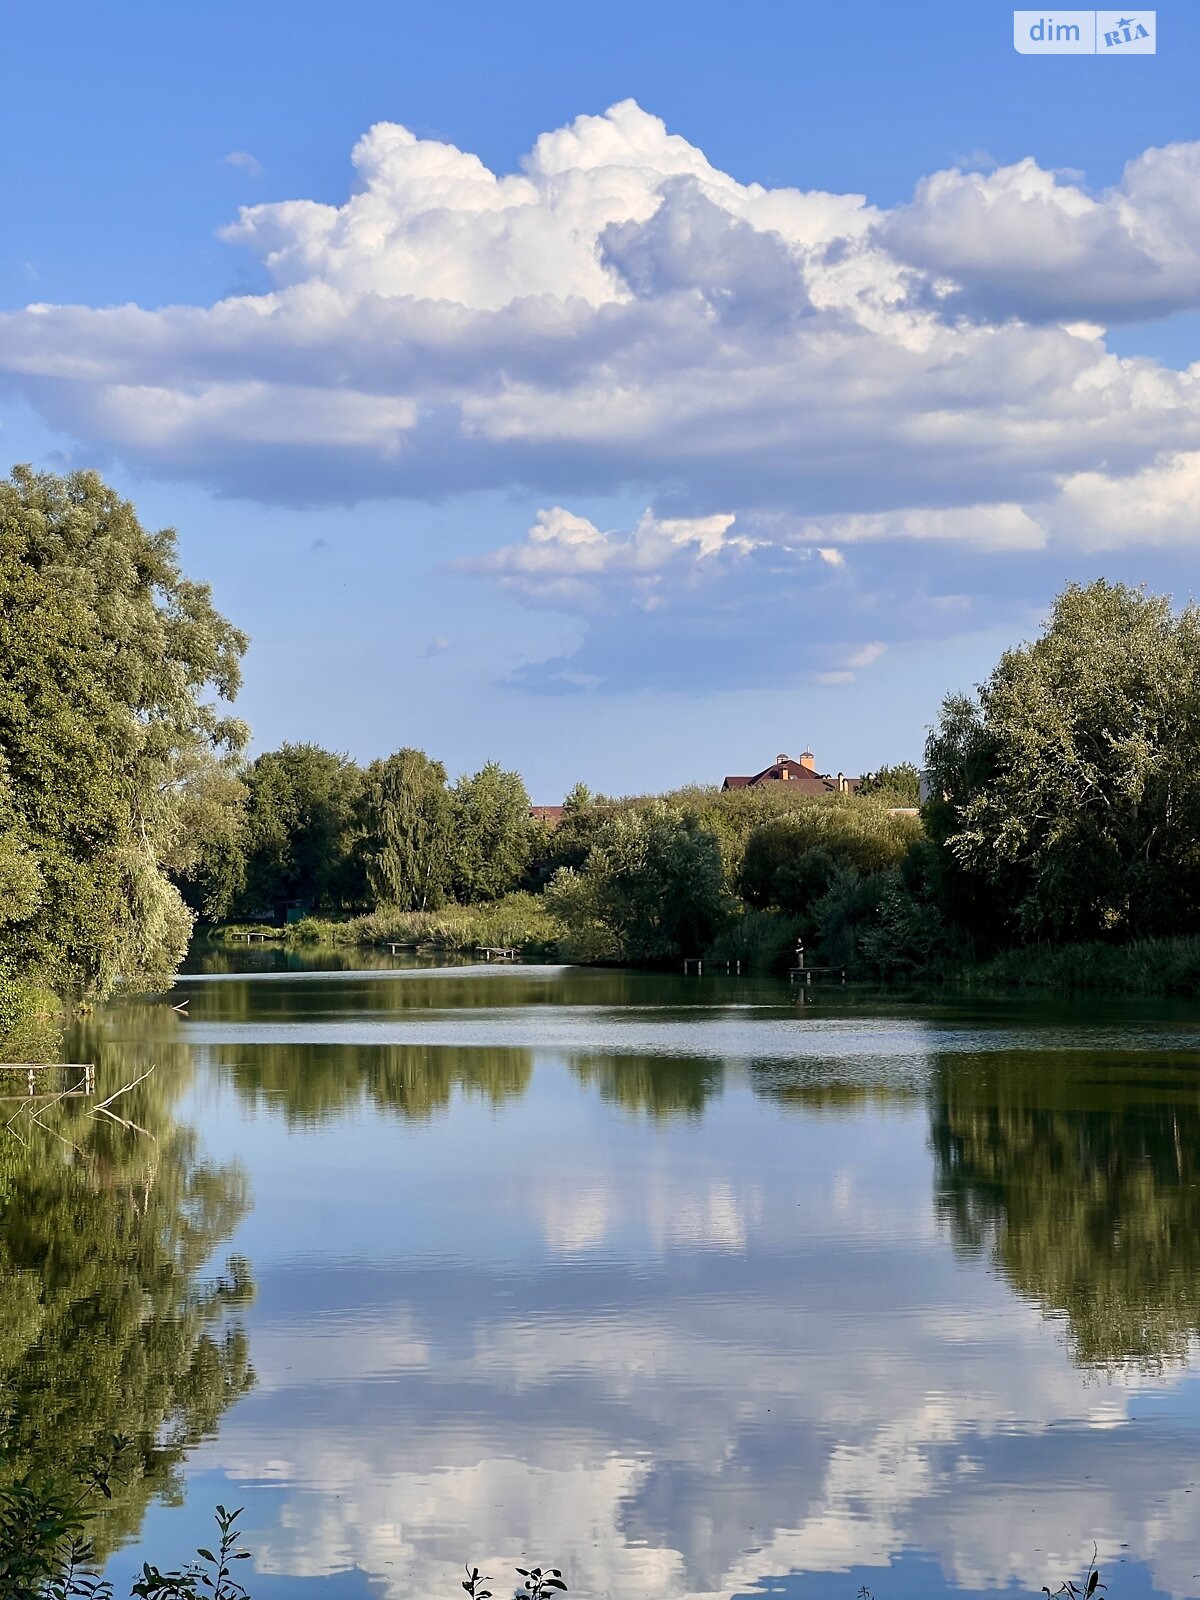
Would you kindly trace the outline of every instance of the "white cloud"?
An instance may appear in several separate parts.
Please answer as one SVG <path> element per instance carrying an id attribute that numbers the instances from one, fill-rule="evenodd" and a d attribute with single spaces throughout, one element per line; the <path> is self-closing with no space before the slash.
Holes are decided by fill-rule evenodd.
<path id="1" fill-rule="evenodd" d="M 632 603 L 651 608 L 662 603 L 664 580 L 689 581 L 697 570 L 723 556 L 738 556 L 755 548 L 751 539 L 729 534 L 736 517 L 724 513 L 694 518 L 660 518 L 647 508 L 630 533 L 602 531 L 588 519 L 557 506 L 539 511 L 525 541 L 461 565 L 463 569 L 497 576 L 505 586 L 537 603 L 587 608 L 601 604 L 605 595 L 619 588 Z"/>
<path id="2" fill-rule="evenodd" d="M 1119 479 L 1098 471 L 1077 474 L 1065 480 L 1059 497 L 1048 514 L 1059 537 L 1089 551 L 1113 550 L 1132 545 L 1171 546 L 1194 544 L 1200 536 L 1200 452 L 1167 453 L 1140 471 Z"/>
<path id="3" fill-rule="evenodd" d="M 243 171 L 253 177 L 261 176 L 264 169 L 262 164 L 253 154 L 240 150 L 235 150 L 228 153 L 223 159 L 225 164 L 235 169 Z"/>
<path id="4" fill-rule="evenodd" d="M 354 149 L 359 189 L 340 207 L 300 199 L 247 207 L 223 235 L 257 255 L 273 287 L 206 307 L 32 307 L 0 317 L 0 372 L 55 425 L 156 472 L 179 473 L 268 500 L 347 499 L 376 494 L 435 495 L 482 486 L 541 486 L 554 493 L 671 484 L 687 513 L 773 508 L 808 517 L 1043 499 L 1067 473 L 1140 470 L 1158 450 L 1200 448 L 1200 388 L 1194 376 L 1112 356 L 1088 325 L 1099 313 L 1097 284 L 1138 269 L 1155 305 L 1195 298 L 1195 227 L 1185 200 L 1200 145 L 1149 152 L 1129 167 L 1121 189 L 1100 203 L 1026 162 L 986 176 L 955 172 L 928 179 L 912 205 L 886 217 L 861 197 L 739 183 L 630 101 L 541 136 L 519 172 L 495 175 L 475 156 L 388 123 L 373 127 Z M 1067 327 L 972 319 L 947 303 L 980 292 L 984 268 L 1019 296 L 1038 283 Z"/>
<path id="5" fill-rule="evenodd" d="M 932 175 L 919 183 L 913 202 L 883 219 L 879 237 L 899 258 L 954 282 L 965 304 L 990 314 L 1041 319 L 1082 318 L 1130 321 L 1200 304 L 1200 209 L 1195 202 L 1200 179 L 1200 143 L 1183 143 L 1149 150 L 1126 166 L 1121 182 L 1095 200 L 1077 183 L 1043 170 L 1030 158 L 986 174 L 955 169 Z"/>
<path id="6" fill-rule="evenodd" d="M 1117 358 L 1104 341 L 1106 323 L 1200 305 L 1200 142 L 1145 151 L 1105 195 L 1028 160 L 987 172 L 954 170 L 923 179 L 911 203 L 887 213 L 858 195 L 740 183 L 630 100 L 541 135 L 517 172 L 492 173 L 476 155 L 380 122 L 354 146 L 355 190 L 341 206 L 294 198 L 244 208 L 222 237 L 255 255 L 270 287 L 205 306 L 33 306 L 0 315 L 0 387 L 23 395 L 50 425 L 149 474 L 181 476 L 274 504 L 515 489 L 547 506 L 526 539 L 476 563 L 523 600 L 579 612 L 587 634 L 577 654 L 525 668 L 516 681 L 547 689 L 844 681 L 862 644 L 937 633 L 948 602 L 997 610 L 1045 604 L 1048 557 L 1197 541 L 1189 463 L 1200 454 L 1200 364 L 1179 372 L 1144 358 Z M 610 532 L 565 506 L 636 491 L 654 506 L 632 530 Z M 791 628 L 761 626 L 777 607 L 787 607 Z"/>
<path id="7" fill-rule="evenodd" d="M 954 542 L 973 549 L 990 551 L 1040 549 L 1047 543 L 1046 532 L 1023 507 L 1010 503 L 940 508 L 927 508 L 884 514 L 856 515 L 832 518 L 804 529 L 807 537 L 835 539 L 838 545 L 901 539 L 919 541 Z"/>

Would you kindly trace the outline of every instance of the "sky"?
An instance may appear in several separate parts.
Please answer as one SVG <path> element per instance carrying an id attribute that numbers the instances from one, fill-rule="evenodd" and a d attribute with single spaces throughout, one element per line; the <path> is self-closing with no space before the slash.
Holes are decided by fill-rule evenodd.
<path id="1" fill-rule="evenodd" d="M 811 747 L 821 770 L 854 773 L 919 755 L 943 695 L 981 681 L 1003 648 L 1033 636 L 1064 583 L 1107 577 L 1193 594 L 1200 501 L 1200 7 L 1181 1 L 1157 10 L 1157 54 L 1123 58 L 1017 55 L 1011 11 L 984 0 L 912 6 L 626 3 L 579 9 L 535 3 L 156 5 L 124 0 L 105 8 L 49 1 L 8 14 L 0 144 L 0 464 L 96 468 L 136 503 L 145 524 L 178 528 L 183 567 L 251 637 L 239 704 L 259 750 L 307 738 L 366 760 L 409 743 L 458 773 L 494 758 L 523 772 L 535 802 L 555 802 L 576 780 L 615 794 L 714 780 Z"/>

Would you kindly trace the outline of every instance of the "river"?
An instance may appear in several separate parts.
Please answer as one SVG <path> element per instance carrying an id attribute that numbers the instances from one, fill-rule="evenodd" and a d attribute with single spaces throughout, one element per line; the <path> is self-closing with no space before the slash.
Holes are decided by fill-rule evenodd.
<path id="1" fill-rule="evenodd" d="M 68 1040 L 67 1058 L 97 1063 L 97 1090 L 49 1109 L 46 1129 L 2 1150 L 0 1385 L 25 1465 L 126 1431 L 137 1439 L 137 1477 L 118 1491 L 101 1542 L 116 1582 L 147 1559 L 173 1564 L 209 1536 L 213 1505 L 244 1506 L 244 1581 L 254 1597 L 457 1596 L 464 1561 L 480 1564 L 504 1600 L 516 1565 L 559 1565 L 573 1595 L 655 1600 L 757 1593 L 892 1600 L 1039 1591 L 1083 1570 L 1095 1542 L 1110 1597 L 1200 1593 L 1195 1481 L 1200 1472 L 1200 1010 L 1162 1005 L 912 1004 L 819 985 L 799 997 L 777 982 L 557 968 L 342 966 L 268 949 L 200 957 L 169 998 L 110 1006 Z M 123 1085 L 114 1122 L 91 1108 Z"/>

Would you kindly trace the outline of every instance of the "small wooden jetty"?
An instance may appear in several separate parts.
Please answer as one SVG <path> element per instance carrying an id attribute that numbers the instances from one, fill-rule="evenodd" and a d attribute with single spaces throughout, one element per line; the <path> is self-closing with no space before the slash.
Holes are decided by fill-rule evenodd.
<path id="1" fill-rule="evenodd" d="M 23 1095 L 3 1095 L 0 1099 L 63 1098 L 92 1095 L 95 1090 L 95 1066 L 91 1063 L 40 1062 L 36 1063 L 0 1063 L 0 1073 L 16 1073 L 24 1076 L 27 1093 Z M 39 1075 L 48 1071 L 60 1071 L 65 1074 L 80 1074 L 75 1087 L 63 1091 L 53 1092 L 39 1089 Z"/>
<path id="2" fill-rule="evenodd" d="M 847 980 L 845 967 L 815 966 L 799 966 L 788 969 L 790 982 L 811 985 L 815 976 L 832 980 L 839 979 L 844 984 Z"/>
<path id="3" fill-rule="evenodd" d="M 269 939 L 279 937 L 273 933 L 249 931 L 243 932 L 239 931 L 228 935 L 233 940 L 243 939 L 249 944 L 253 941 L 265 942 Z"/>
<path id="4" fill-rule="evenodd" d="M 517 962 L 520 957 L 520 950 L 516 947 L 480 947 L 478 953 L 482 955 L 487 962 Z"/>
<path id="5" fill-rule="evenodd" d="M 712 969 L 740 975 L 742 967 L 741 959 L 715 960 L 710 958 L 709 964 Z M 693 969 L 698 976 L 703 976 L 704 966 L 704 958 L 683 958 L 683 972 L 687 976 Z"/>

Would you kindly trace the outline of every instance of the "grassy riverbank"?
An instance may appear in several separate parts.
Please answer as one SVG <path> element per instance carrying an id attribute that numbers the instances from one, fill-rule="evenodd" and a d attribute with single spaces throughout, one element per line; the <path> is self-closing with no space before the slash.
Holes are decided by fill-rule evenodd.
<path id="1" fill-rule="evenodd" d="M 292 946 L 317 944 L 367 946 L 394 943 L 413 948 L 427 947 L 452 952 L 467 952 L 490 947 L 519 948 L 527 958 L 553 958 L 564 930 L 540 896 L 517 892 L 495 901 L 468 906 L 446 905 L 436 911 L 404 911 L 386 907 L 358 916 L 340 919 L 308 917 L 282 928 L 258 924 L 231 925 L 211 930 L 209 938 L 235 943 L 248 932 Z"/>
<path id="2" fill-rule="evenodd" d="M 986 962 L 965 969 L 951 983 L 973 990 L 1028 990 L 1063 993 L 1087 991 L 1149 997 L 1163 996 L 1200 997 L 1200 936 L 1138 940 L 1122 945 L 1082 943 L 1059 946 L 1035 945 L 1004 951 Z"/>
<path id="3" fill-rule="evenodd" d="M 915 980 L 949 992 L 1103 993 L 1136 997 L 1200 997 L 1200 936 L 1184 936 L 1112 945 L 1089 943 L 1019 947 L 977 964 L 908 971 L 894 983 L 908 989 Z M 379 911 L 346 919 L 308 918 L 286 927 L 244 923 L 210 930 L 209 939 L 236 944 L 249 932 L 286 945 L 376 946 L 390 943 L 460 953 L 500 946 L 519 948 L 527 959 L 554 959 L 561 955 L 566 932 L 538 895 L 514 894 L 494 903 L 469 907 L 449 906 L 434 912 Z M 721 932 L 705 957 L 720 960 L 739 958 L 748 972 L 784 971 L 791 957 L 797 926 L 794 918 L 758 913 L 739 919 Z M 877 973 L 850 962 L 850 974 L 875 986 L 888 982 Z"/>

